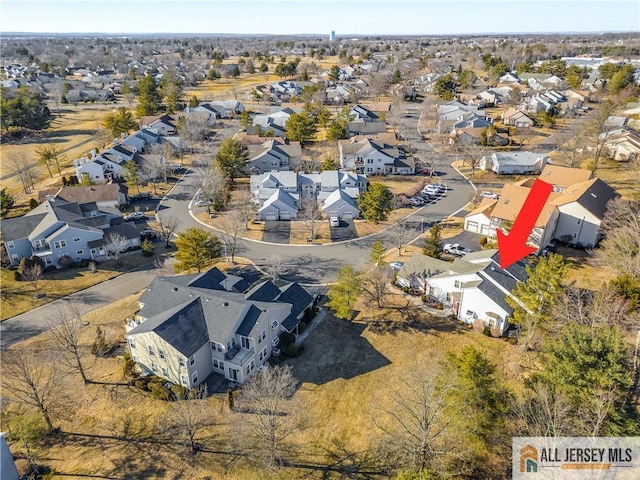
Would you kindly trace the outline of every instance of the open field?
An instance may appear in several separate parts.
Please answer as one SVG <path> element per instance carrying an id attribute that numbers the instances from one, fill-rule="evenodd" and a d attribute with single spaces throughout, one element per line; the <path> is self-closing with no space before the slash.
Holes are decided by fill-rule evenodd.
<path id="1" fill-rule="evenodd" d="M 365 303 L 357 307 L 362 312 L 353 323 L 328 315 L 307 340 L 302 356 L 288 360 L 301 383 L 294 397 L 306 420 L 304 427 L 291 435 L 290 466 L 271 474 L 237 456 L 230 441 L 234 434 L 234 423 L 242 420 L 242 413 L 228 413 L 221 398 L 213 397 L 205 401 L 208 423 L 195 435 L 203 450 L 192 457 L 181 443 L 179 434 L 171 425 L 168 414 L 171 405 L 152 398 L 131 386 L 122 385 L 122 362 L 119 357 L 95 358 L 87 352 L 83 356 L 91 381 L 104 383 L 84 386 L 73 374 L 62 378 L 63 396 L 53 419 L 63 432 L 49 441 L 36 444 L 33 450 L 39 463 L 54 469 L 63 478 L 94 476 L 116 479 L 135 478 L 165 479 L 192 478 L 222 478 L 234 480 L 283 478 L 330 479 L 367 473 L 366 479 L 385 478 L 370 456 L 385 438 L 373 423 L 393 401 L 394 393 L 409 374 L 418 371 L 426 374 L 446 365 L 446 354 L 458 352 L 464 345 L 473 345 L 486 353 L 498 366 L 498 372 L 516 392 L 521 388 L 521 372 L 517 366 L 518 352 L 516 347 L 460 327 L 446 318 L 435 318 L 415 307 L 411 299 L 399 294 L 389 294 L 386 301 L 389 308 L 379 309 Z M 108 341 L 122 342 L 123 320 L 135 312 L 137 296 L 133 295 L 84 317 L 87 326 L 82 330 L 81 343 L 87 346 L 92 343 L 98 325 L 106 332 Z M 50 340 L 46 333 L 15 347 L 45 348 Z M 19 466 L 25 467 L 24 450 L 20 444 L 11 441 L 10 446 Z M 3 429 L 11 429 L 10 415 L 3 418 Z"/>

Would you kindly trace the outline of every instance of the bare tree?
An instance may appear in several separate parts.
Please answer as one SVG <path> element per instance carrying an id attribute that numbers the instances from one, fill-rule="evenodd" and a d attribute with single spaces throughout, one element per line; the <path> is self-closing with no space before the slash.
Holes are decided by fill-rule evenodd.
<path id="1" fill-rule="evenodd" d="M 283 272 L 284 268 L 283 259 L 279 257 L 271 256 L 273 257 L 268 258 L 263 266 L 263 269 L 266 275 L 270 277 L 272 282 L 277 283 L 281 276 Z"/>
<path id="2" fill-rule="evenodd" d="M 391 271 L 386 263 L 368 266 L 366 270 L 361 273 L 361 285 L 362 293 L 372 301 L 375 301 L 378 308 L 382 308 L 384 296 L 387 292 L 389 284 L 392 278 Z"/>
<path id="3" fill-rule="evenodd" d="M 248 230 L 249 221 L 255 218 L 256 210 L 256 205 L 253 201 L 251 197 L 251 192 L 247 190 L 243 190 L 237 195 L 234 210 L 240 212 L 244 225 L 244 229 Z"/>
<path id="4" fill-rule="evenodd" d="M 201 447 L 196 441 L 196 435 L 204 426 L 212 423 L 213 415 L 207 408 L 207 389 L 203 383 L 193 395 L 187 391 L 183 397 L 177 397 L 175 401 L 171 402 L 167 420 L 169 428 L 173 428 L 177 431 L 179 436 L 183 438 L 185 443 L 189 448 L 192 455 L 195 455 Z"/>
<path id="5" fill-rule="evenodd" d="M 244 413 L 238 417 L 237 424 L 240 434 L 238 438 L 241 443 L 240 447 L 250 455 L 258 458 L 268 469 L 274 469 L 281 465 L 288 450 L 286 440 L 291 435 L 301 426 L 301 415 L 304 409 L 296 406 L 292 398 L 298 382 L 291 372 L 292 367 L 287 365 L 270 366 L 261 372 L 256 372 L 243 387 L 236 402 L 236 410 Z"/>
<path id="6" fill-rule="evenodd" d="M 235 265 L 235 255 L 237 251 L 240 238 L 240 232 L 243 228 L 244 222 L 242 217 L 242 213 L 236 210 L 231 210 L 222 220 L 221 224 L 222 234 L 218 237 L 222 243 L 225 254 L 231 257 L 231 263 Z"/>
<path id="7" fill-rule="evenodd" d="M 94 132 L 93 136 L 94 144 L 97 149 L 101 150 L 107 146 L 113 139 L 113 137 L 109 131 L 100 124 L 99 124 Z"/>
<path id="8" fill-rule="evenodd" d="M 438 469 L 442 467 L 442 457 L 452 454 L 449 432 L 450 415 L 448 411 L 446 398 L 452 386 L 446 383 L 438 385 L 439 376 L 437 371 L 429 373 L 416 369 L 403 380 L 400 388 L 394 391 L 390 408 L 381 408 L 383 415 L 377 416 L 374 421 L 375 425 L 386 434 L 385 442 L 398 466 L 422 472 L 427 469 Z"/>
<path id="9" fill-rule="evenodd" d="M 566 397 L 547 383 L 537 381 L 532 383 L 531 388 L 523 399 L 515 401 L 513 408 L 518 428 L 521 433 L 529 436 L 540 437 L 569 436 L 578 433 L 573 430 L 572 422 L 567 421 L 574 408 Z"/>
<path id="10" fill-rule="evenodd" d="M 568 167 L 575 168 L 579 167 L 588 155 L 587 147 L 588 145 L 588 140 L 583 127 L 576 122 L 575 122 L 568 128 L 571 133 L 570 138 L 557 150 L 562 154 L 562 158 Z"/>
<path id="11" fill-rule="evenodd" d="M 18 176 L 22 184 L 24 193 L 27 194 L 31 193 L 34 187 L 34 183 L 33 179 L 32 170 L 33 165 L 29 163 L 27 155 L 23 152 L 8 154 L 8 162 L 13 173 Z"/>
<path id="12" fill-rule="evenodd" d="M 390 79 L 388 74 L 384 72 L 378 72 L 371 76 L 370 81 L 369 89 L 371 94 L 379 101 L 381 95 L 385 93 L 390 83 Z"/>
<path id="13" fill-rule="evenodd" d="M 120 258 L 120 254 L 124 252 L 129 246 L 129 242 L 125 236 L 121 234 L 115 232 L 111 232 L 104 235 L 104 240 L 105 248 L 109 257 L 114 259 L 117 266 Z"/>
<path id="14" fill-rule="evenodd" d="M 206 157 L 202 157 L 194 166 L 195 177 L 196 181 L 194 185 L 204 200 L 210 201 L 216 199 L 224 200 L 227 196 L 228 188 L 229 183 L 226 176 L 217 163 L 210 158 Z M 207 205 L 207 211 L 211 213 L 210 205 Z"/>
<path id="15" fill-rule="evenodd" d="M 154 194 L 158 194 L 156 189 L 158 180 L 164 179 L 166 185 L 167 180 L 167 174 L 169 167 L 167 159 L 162 155 L 147 155 L 143 157 L 141 169 L 145 177 L 151 182 Z"/>
<path id="16" fill-rule="evenodd" d="M 50 358 L 40 351 L 21 349 L 7 349 L 3 353 L 2 365 L 3 371 L 0 381 L 3 389 L 3 395 L 21 404 L 36 408 L 45 420 L 49 432 L 53 432 L 55 428 L 52 420 L 52 416 L 61 399 L 62 390 L 60 380 L 60 371 L 52 363 Z"/>
<path id="17" fill-rule="evenodd" d="M 461 145 L 457 139 L 453 150 L 459 155 L 463 162 L 463 164 L 469 166 L 474 174 L 476 169 L 480 166 L 481 160 L 487 153 L 486 149 L 481 145 Z"/>
<path id="18" fill-rule="evenodd" d="M 204 112 L 193 112 L 188 115 L 181 118 L 178 124 L 178 127 L 180 138 L 184 140 L 191 153 L 193 154 L 195 143 L 205 140 L 211 129 L 208 118 L 210 117 Z"/>
<path id="19" fill-rule="evenodd" d="M 397 247 L 399 256 L 402 256 L 402 252 L 404 247 L 409 239 L 410 232 L 408 229 L 408 225 L 407 220 L 403 219 L 393 225 L 390 229 L 390 233 L 393 240 L 393 244 Z"/>
<path id="20" fill-rule="evenodd" d="M 313 241 L 316 237 L 316 231 L 317 223 L 321 218 L 321 212 L 318 206 L 316 196 L 302 196 L 301 201 L 301 216 L 305 221 L 306 225 L 310 232 L 310 241 Z"/>
<path id="21" fill-rule="evenodd" d="M 616 128 L 615 124 L 608 121 L 609 117 L 614 114 L 617 107 L 616 103 L 610 100 L 605 100 L 599 104 L 591 115 L 589 120 L 585 126 L 585 131 L 591 136 L 593 144 L 593 157 L 591 168 L 594 175 L 598 168 L 601 157 L 605 154 L 608 141 L 611 134 Z"/>
<path id="22" fill-rule="evenodd" d="M 166 243 L 166 247 L 169 248 L 169 243 L 171 239 L 176 232 L 179 226 L 179 220 L 175 217 L 169 216 L 163 219 L 161 217 L 154 221 L 150 221 L 148 224 L 150 229 L 153 230 L 157 238 Z"/>
<path id="23" fill-rule="evenodd" d="M 39 283 L 43 276 L 44 270 L 41 264 L 36 263 L 21 269 L 20 275 L 23 280 L 28 282 L 32 286 L 34 290 L 34 298 L 42 298 L 39 289 Z"/>
<path id="24" fill-rule="evenodd" d="M 80 309 L 80 304 L 74 301 L 71 301 L 56 309 L 50 322 L 50 328 L 49 333 L 61 353 L 60 359 L 64 365 L 73 371 L 79 373 L 85 385 L 89 384 L 90 381 L 87 376 L 87 368 L 83 363 L 83 354 L 85 347 L 81 345 L 80 340 L 81 333 L 85 326 L 81 319 L 82 315 Z"/>

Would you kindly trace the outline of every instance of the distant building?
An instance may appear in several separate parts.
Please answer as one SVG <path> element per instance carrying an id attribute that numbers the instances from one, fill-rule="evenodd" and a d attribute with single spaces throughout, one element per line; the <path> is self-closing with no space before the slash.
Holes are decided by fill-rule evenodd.
<path id="1" fill-rule="evenodd" d="M 332 42 L 336 41 L 335 40 L 335 31 L 331 31 L 330 35 L 329 36 L 329 40 Z"/>

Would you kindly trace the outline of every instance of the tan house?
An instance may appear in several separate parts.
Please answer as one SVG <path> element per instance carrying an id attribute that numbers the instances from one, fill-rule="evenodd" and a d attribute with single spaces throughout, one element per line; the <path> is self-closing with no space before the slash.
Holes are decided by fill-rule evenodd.
<path id="1" fill-rule="evenodd" d="M 242 277 L 228 275 L 214 268 L 204 273 L 175 277 L 155 278 L 139 299 L 139 309 L 134 318 L 126 322 L 126 335 L 132 359 L 143 373 L 156 375 L 188 388 L 200 385 L 211 373 L 216 372 L 233 382 L 242 383 L 272 355 L 277 354 L 282 331 L 297 334 L 299 325 L 305 315 L 309 315 L 315 298 L 295 282 L 279 287 L 267 280 L 250 289 Z"/>
<path id="2" fill-rule="evenodd" d="M 536 122 L 534 120 L 523 112 L 517 109 L 511 108 L 503 112 L 501 117 L 504 125 L 514 126 L 517 128 L 532 128 Z"/>

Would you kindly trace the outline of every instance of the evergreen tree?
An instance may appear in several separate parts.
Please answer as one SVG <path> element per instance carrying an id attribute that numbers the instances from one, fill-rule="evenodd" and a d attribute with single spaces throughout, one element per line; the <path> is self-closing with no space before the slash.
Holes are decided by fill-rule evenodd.
<path id="1" fill-rule="evenodd" d="M 336 170 L 337 166 L 336 162 L 333 157 L 329 156 L 326 156 L 322 163 L 320 168 L 322 172 L 323 171 L 332 170 Z"/>
<path id="2" fill-rule="evenodd" d="M 137 127 L 137 123 L 134 118 L 132 113 L 124 107 L 119 107 L 117 111 L 106 115 L 103 120 L 102 124 L 111 134 L 115 138 L 119 138 L 121 133 L 129 134 L 128 133 Z"/>
<path id="3" fill-rule="evenodd" d="M 337 282 L 331 285 L 327 294 L 328 299 L 327 306 L 334 310 L 336 318 L 351 320 L 354 314 L 353 309 L 361 289 L 361 281 L 359 276 L 355 269 L 349 265 L 345 265 L 340 270 L 338 274 Z"/>
<path id="4" fill-rule="evenodd" d="M 240 117 L 240 124 L 244 129 L 248 129 L 249 128 L 253 125 L 253 121 L 247 109 L 245 109 L 241 112 Z"/>
<path id="5" fill-rule="evenodd" d="M 439 258 L 443 250 L 443 246 L 442 242 L 441 233 L 442 228 L 440 223 L 435 222 L 429 231 L 429 236 L 425 240 L 423 248 L 423 254 L 430 257 Z"/>
<path id="6" fill-rule="evenodd" d="M 182 88 L 181 81 L 173 69 L 166 72 L 161 81 L 161 88 L 165 101 L 167 114 L 168 113 L 172 114 L 183 108 L 180 102 L 182 94 Z"/>
<path id="7" fill-rule="evenodd" d="M 386 266 L 386 263 L 384 259 L 385 251 L 385 247 L 381 239 L 377 239 L 372 245 L 369 255 L 368 260 L 371 265 L 376 266 Z"/>
<path id="8" fill-rule="evenodd" d="M 220 168 L 224 173 L 230 183 L 239 175 L 243 166 L 248 156 L 247 152 L 240 142 L 232 138 L 226 138 L 221 143 L 216 156 L 216 160 Z"/>
<path id="9" fill-rule="evenodd" d="M 177 272 L 195 269 L 199 272 L 213 263 L 220 257 L 221 248 L 221 244 L 219 240 L 214 234 L 210 233 L 199 227 L 192 227 L 181 233 L 178 237 L 175 242 L 177 249 L 175 256 L 176 260 L 175 269 Z"/>
<path id="10" fill-rule="evenodd" d="M 129 189 L 133 190 L 134 186 L 139 193 L 140 180 L 137 163 L 133 159 L 126 162 L 123 166 L 124 167 L 123 176 L 125 180 L 125 183 Z"/>
<path id="11" fill-rule="evenodd" d="M 145 116 L 154 115 L 160 111 L 162 98 L 154 79 L 152 76 L 148 75 L 141 78 L 138 82 L 138 105 L 136 109 L 136 113 L 139 118 Z"/>
<path id="12" fill-rule="evenodd" d="M 317 131 L 316 122 L 312 115 L 305 111 L 291 114 L 286 124 L 286 135 L 290 140 L 297 141 L 303 146 L 311 142 L 314 138 Z"/>
<path id="13" fill-rule="evenodd" d="M 393 207 L 393 194 L 386 186 L 380 183 L 371 183 L 367 191 L 361 194 L 359 203 L 359 207 L 365 219 L 370 222 L 375 223 L 386 220 Z"/>

